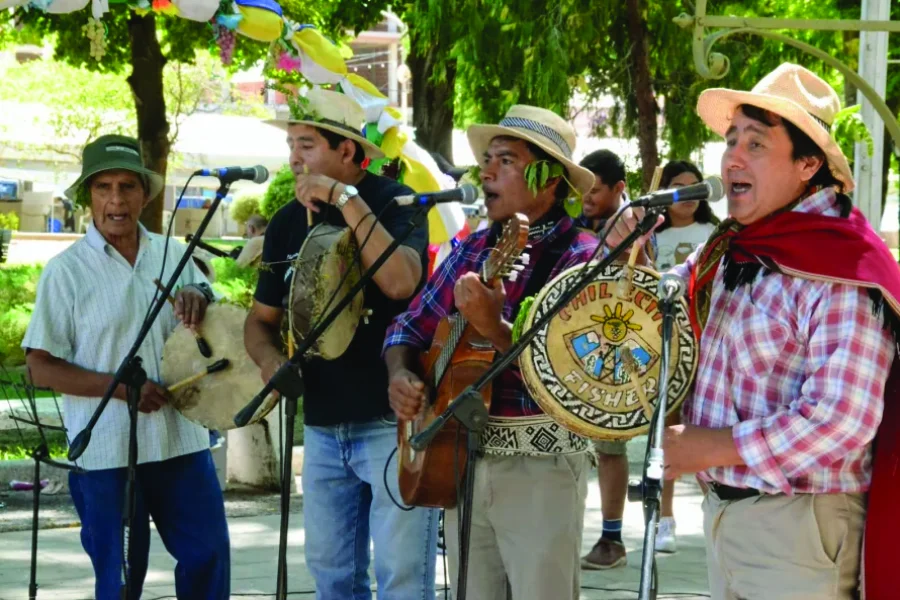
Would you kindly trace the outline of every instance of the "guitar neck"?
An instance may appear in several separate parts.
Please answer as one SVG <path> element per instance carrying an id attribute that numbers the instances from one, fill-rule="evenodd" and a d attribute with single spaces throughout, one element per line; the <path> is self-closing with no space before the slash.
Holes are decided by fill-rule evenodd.
<path id="1" fill-rule="evenodd" d="M 467 320 L 458 314 L 457 319 L 453 321 L 448 339 L 436 361 L 433 371 L 435 379 L 431 382 L 433 389 L 437 389 L 446 371 L 463 335 L 468 324 Z"/>

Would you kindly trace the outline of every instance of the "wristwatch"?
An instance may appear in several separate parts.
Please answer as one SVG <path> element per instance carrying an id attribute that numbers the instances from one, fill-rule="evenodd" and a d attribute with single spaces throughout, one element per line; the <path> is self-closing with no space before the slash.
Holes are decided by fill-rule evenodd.
<path id="1" fill-rule="evenodd" d="M 334 202 L 334 206 L 339 210 L 343 210 L 344 207 L 350 199 L 358 195 L 358 190 L 354 186 L 350 185 L 345 185 L 344 190 L 340 195 L 336 201 Z"/>
<path id="2" fill-rule="evenodd" d="M 193 287 L 199 291 L 205 296 L 208 303 L 213 303 L 215 300 L 215 295 L 210 285 L 204 282 L 205 283 L 193 283 L 188 285 Z"/>

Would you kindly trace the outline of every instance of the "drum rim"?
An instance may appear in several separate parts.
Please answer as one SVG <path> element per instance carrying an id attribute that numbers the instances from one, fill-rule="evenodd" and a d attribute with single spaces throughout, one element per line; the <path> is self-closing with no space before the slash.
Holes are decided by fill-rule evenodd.
<path id="1" fill-rule="evenodd" d="M 524 384 L 529 394 L 544 412 L 572 433 L 593 439 L 611 441 L 625 441 L 647 433 L 651 427 L 649 423 L 625 432 L 606 429 L 587 422 L 568 411 L 554 398 L 547 399 L 550 395 L 547 389 L 534 383 L 540 381 L 540 377 L 533 365 L 534 354 L 533 341 L 525 346 L 519 361 L 519 366 Z M 535 319 L 539 306 L 557 283 L 586 267 L 583 263 L 565 269 L 544 286 L 536 295 L 528 313 L 525 318 L 523 330 L 530 329 Z M 685 388 L 680 398 L 671 403 L 665 414 L 667 418 L 677 411 L 691 392 L 699 362 L 699 345 L 691 330 L 691 337 L 695 346 L 694 358 L 690 368 L 690 382 Z M 651 268 L 638 265 L 633 269 L 641 271 L 659 280 L 661 276 L 659 272 Z M 687 315 L 688 306 L 684 298 L 680 298 L 678 304 Z M 624 265 L 614 264 L 607 268 L 624 268 Z M 597 261 L 591 261 L 591 265 L 595 265 Z M 654 291 L 653 297 L 659 299 Z"/>

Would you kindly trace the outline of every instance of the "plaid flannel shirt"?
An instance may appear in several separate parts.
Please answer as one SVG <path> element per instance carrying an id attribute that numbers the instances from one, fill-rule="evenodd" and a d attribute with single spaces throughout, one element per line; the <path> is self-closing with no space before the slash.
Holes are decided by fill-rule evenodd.
<path id="1" fill-rule="evenodd" d="M 456 281 L 465 273 L 478 272 L 488 255 L 487 241 L 490 230 L 485 229 L 468 236 L 440 265 L 410 305 L 408 311 L 398 316 L 387 330 L 384 350 L 394 345 L 407 345 L 422 351 L 429 350 L 437 326 L 441 319 L 455 311 L 453 288 Z M 505 417 L 521 417 L 544 414 L 542 410 L 526 391 L 518 367 L 510 367 L 494 381 L 490 415 Z M 516 282 L 504 281 L 506 301 L 503 311 L 503 318 L 512 322 L 533 269 L 552 240 L 576 225 L 571 218 L 564 217 L 542 237 L 530 241 L 529 264 L 520 275 Z M 598 244 L 597 238 L 588 231 L 579 231 L 551 271 L 551 278 L 569 267 L 586 262 L 593 254 Z"/>
<path id="2" fill-rule="evenodd" d="M 827 493 L 867 491 L 871 480 L 872 442 L 882 417 L 884 389 L 894 354 L 894 344 L 865 289 L 844 284 L 802 279 L 775 273 L 760 273 L 752 283 L 727 292 L 723 282 L 724 268 L 719 268 L 714 281 L 710 314 L 701 338 L 698 369 L 693 391 L 684 407 L 684 422 L 708 428 L 731 428 L 734 441 L 746 466 L 712 468 L 699 474 L 702 479 L 736 487 L 753 487 L 767 493 Z M 840 214 L 832 188 L 805 199 L 793 210 L 836 217 Z M 672 271 L 686 279 L 701 249 Z"/>

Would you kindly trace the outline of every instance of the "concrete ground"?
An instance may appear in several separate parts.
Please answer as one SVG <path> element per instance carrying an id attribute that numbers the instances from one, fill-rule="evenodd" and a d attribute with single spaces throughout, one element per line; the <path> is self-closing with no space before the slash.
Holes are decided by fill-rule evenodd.
<path id="1" fill-rule="evenodd" d="M 231 492 L 227 501 L 232 548 L 232 590 L 234 598 L 270 598 L 274 596 L 279 523 L 276 495 L 258 496 Z M 672 555 L 659 555 L 660 598 L 708 598 L 700 503 L 702 496 L 696 483 L 686 478 L 676 485 L 675 511 L 678 527 L 678 552 Z M 93 574 L 89 560 L 80 546 L 79 526 L 40 530 L 37 580 L 39 584 L 38 598 L 58 600 L 93 599 Z M 623 538 L 629 553 L 627 566 L 606 572 L 582 571 L 582 599 L 626 600 L 638 598 L 643 530 L 642 512 L 638 504 L 629 504 L 626 510 Z M 31 532 L 24 530 L 0 533 L 0 600 L 25 600 L 28 596 Z M 289 536 L 289 588 L 294 597 L 313 596 L 314 585 L 304 562 L 304 538 L 302 498 L 295 496 L 292 500 Z M 152 600 L 174 597 L 173 572 L 174 562 L 154 532 L 149 569 L 143 599 Z M 603 529 L 599 492 L 595 475 L 590 482 L 582 550 L 587 553 Z M 632 477 L 639 476 L 644 440 L 629 443 Z M 0 511 L 29 511 L 27 497 L 17 497 L 13 503 L 6 493 L 7 508 Z M 444 568 L 438 560 L 438 598 L 444 598 Z M 70 511 L 69 507 L 56 505 L 55 510 Z"/>

